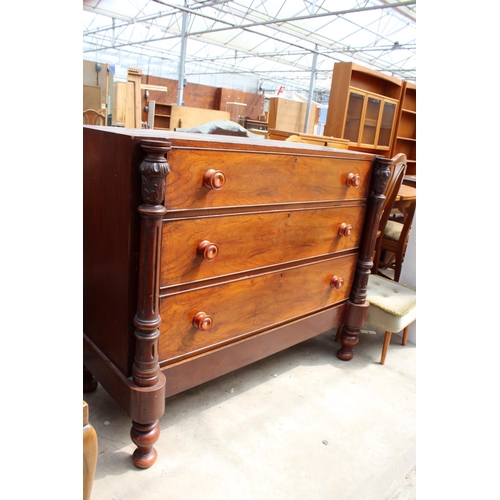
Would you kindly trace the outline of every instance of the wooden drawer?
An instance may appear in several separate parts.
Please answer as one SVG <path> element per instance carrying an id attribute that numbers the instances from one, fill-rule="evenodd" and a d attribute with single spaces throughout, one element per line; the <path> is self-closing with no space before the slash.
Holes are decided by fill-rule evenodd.
<path id="1" fill-rule="evenodd" d="M 365 206 L 346 206 L 333 208 L 296 210 L 250 214 L 241 214 L 163 221 L 162 246 L 161 285 L 163 287 L 226 275 L 332 253 L 357 248 L 362 231 Z M 215 245 L 215 257 L 213 253 L 204 255 L 202 241 Z M 339 234 L 342 225 L 352 228 L 348 237 Z M 207 251 L 214 248 L 205 246 Z"/>
<path id="2" fill-rule="evenodd" d="M 173 148 L 169 155 L 171 171 L 167 177 L 165 207 L 169 210 L 195 209 L 328 201 L 329 200 L 350 200 L 366 198 L 370 182 L 370 159 L 347 158 L 327 156 L 312 156 L 297 154 L 250 152 L 243 153 L 234 151 L 186 150 Z M 207 187 L 204 183 L 204 177 L 209 170 L 222 172 L 225 179 L 224 185 L 218 190 Z M 354 187 L 347 185 L 349 174 L 359 176 L 359 187 Z"/>
<path id="3" fill-rule="evenodd" d="M 322 261 L 312 264 L 293 267 L 283 270 L 161 297 L 160 302 L 160 313 L 162 320 L 160 327 L 159 352 L 160 360 L 174 362 L 192 353 L 196 353 L 277 324 L 285 322 L 344 300 L 348 298 L 356 266 L 357 254 Z M 193 320 L 200 311 L 210 316 L 213 322 L 211 327 L 205 331 L 199 329 L 193 324 Z M 331 281 L 334 276 L 344 279 L 344 285 L 339 290 L 331 286 Z"/>

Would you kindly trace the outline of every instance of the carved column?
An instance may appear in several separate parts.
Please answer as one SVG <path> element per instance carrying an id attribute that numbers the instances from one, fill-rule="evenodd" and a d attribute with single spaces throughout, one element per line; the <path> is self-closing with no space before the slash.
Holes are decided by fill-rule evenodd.
<path id="1" fill-rule="evenodd" d="M 160 371 L 158 349 L 159 327 L 161 320 L 159 311 L 160 262 L 162 219 L 166 211 L 163 204 L 165 195 L 166 179 L 170 169 L 165 156 L 170 148 L 170 143 L 164 140 L 141 140 L 141 146 L 146 152 L 146 156 L 140 167 L 142 182 L 142 197 L 143 203 L 138 209 L 141 216 L 141 226 L 138 283 L 138 299 L 137 312 L 134 319 L 136 344 L 134 362 L 132 369 L 132 379 L 137 386 L 145 388 L 155 386 L 159 381 Z M 160 435 L 159 420 L 151 422 L 140 422 L 132 421 L 131 438 L 138 448 L 133 452 L 133 463 L 140 468 L 148 468 L 156 462 L 157 454 L 154 446 Z"/>
<path id="2" fill-rule="evenodd" d="M 357 264 L 356 272 L 344 321 L 344 325 L 340 339 L 342 346 L 337 352 L 337 358 L 346 361 L 351 360 L 353 356 L 353 349 L 359 340 L 359 330 L 365 322 L 369 304 L 366 300 L 368 279 L 373 263 L 373 259 L 382 207 L 385 199 L 384 193 L 390 174 L 390 168 L 393 160 L 378 156 L 375 161 L 365 223 Z"/>

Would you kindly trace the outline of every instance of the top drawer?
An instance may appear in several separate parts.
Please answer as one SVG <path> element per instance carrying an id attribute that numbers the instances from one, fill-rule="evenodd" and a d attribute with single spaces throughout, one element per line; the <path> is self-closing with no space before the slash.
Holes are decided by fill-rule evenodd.
<path id="1" fill-rule="evenodd" d="M 312 202 L 365 199 L 369 190 L 371 161 L 366 159 L 317 156 L 288 153 L 269 153 L 244 151 L 191 150 L 174 148 L 169 154 L 168 159 L 171 169 L 167 179 L 165 206 L 170 211 L 176 210 Z"/>

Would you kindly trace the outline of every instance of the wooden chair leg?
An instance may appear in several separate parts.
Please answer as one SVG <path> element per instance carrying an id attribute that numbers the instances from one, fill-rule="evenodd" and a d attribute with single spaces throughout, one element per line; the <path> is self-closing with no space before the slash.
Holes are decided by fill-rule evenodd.
<path id="1" fill-rule="evenodd" d="M 405 346 L 406 346 L 409 330 L 409 324 L 404 330 L 403 332 L 402 345 Z"/>
<path id="2" fill-rule="evenodd" d="M 394 281 L 400 282 L 399 281 L 401 275 L 402 265 L 402 259 L 396 258 L 394 266 Z"/>
<path id="3" fill-rule="evenodd" d="M 343 328 L 343 324 L 340 324 L 338 327 L 335 338 L 335 341 L 340 341 L 340 337 L 342 333 Z"/>
<path id="4" fill-rule="evenodd" d="M 97 462 L 98 450 L 98 444 L 96 431 L 89 422 L 89 416 L 88 405 L 84 400 L 83 405 L 83 500 L 90 500 L 91 494 Z"/>
<path id="5" fill-rule="evenodd" d="M 392 332 L 386 331 L 385 334 L 384 340 L 381 357 L 380 364 L 384 365 L 388 347 L 389 347 L 391 338 Z"/>

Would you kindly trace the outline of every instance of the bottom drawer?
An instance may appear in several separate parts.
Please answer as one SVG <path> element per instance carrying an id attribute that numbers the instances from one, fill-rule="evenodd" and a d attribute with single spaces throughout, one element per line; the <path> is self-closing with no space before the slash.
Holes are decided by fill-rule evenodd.
<path id="1" fill-rule="evenodd" d="M 293 319 L 297 318 L 344 300 L 348 298 L 356 266 L 357 254 L 325 260 L 312 264 L 297 266 L 280 271 L 160 297 L 160 312 L 162 320 L 160 327 L 159 354 L 161 362 L 176 361 L 191 354 L 197 353 Z M 336 286 L 332 286 L 333 277 L 337 277 Z"/>

